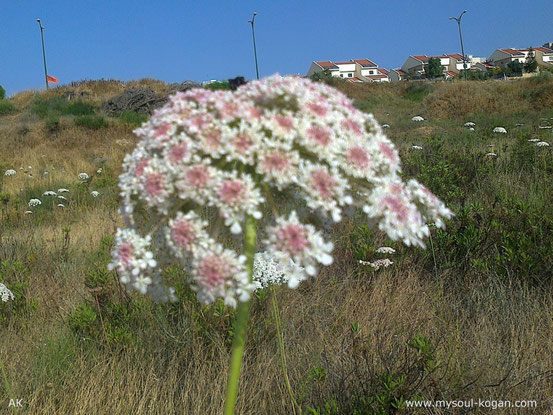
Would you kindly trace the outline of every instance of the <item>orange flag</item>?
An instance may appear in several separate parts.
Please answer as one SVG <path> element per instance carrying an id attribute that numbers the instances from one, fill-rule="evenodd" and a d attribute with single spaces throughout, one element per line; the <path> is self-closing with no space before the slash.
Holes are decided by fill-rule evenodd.
<path id="1" fill-rule="evenodd" d="M 57 84 L 58 83 L 58 79 L 56 77 L 49 75 L 47 75 L 46 78 L 47 78 L 47 82 L 49 83 L 53 83 Z"/>

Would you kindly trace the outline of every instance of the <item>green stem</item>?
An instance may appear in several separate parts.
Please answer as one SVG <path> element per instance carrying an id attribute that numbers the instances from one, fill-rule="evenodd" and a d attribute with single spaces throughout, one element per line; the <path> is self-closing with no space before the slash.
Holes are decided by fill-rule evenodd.
<path id="1" fill-rule="evenodd" d="M 234 415 L 234 411 L 237 399 L 240 373 L 243 358 L 250 308 L 250 301 L 245 302 L 239 302 L 236 316 L 230 366 L 228 375 L 227 388 L 224 410 L 224 415 Z M 246 222 L 244 245 L 244 253 L 246 256 L 246 267 L 251 283 L 253 272 L 253 263 L 256 246 L 257 230 L 257 222 L 252 216 L 248 216 Z"/>
<path id="2" fill-rule="evenodd" d="M 287 370 L 286 357 L 284 347 L 279 314 L 277 302 L 276 297 L 276 293 L 273 287 L 271 285 L 272 300 L 273 312 L 276 328 L 280 355 L 285 384 L 289 395 L 291 399 L 294 410 L 294 414 L 298 408 L 298 414 L 301 415 L 302 411 L 301 406 L 297 402 L 293 393 L 291 385 L 288 377 Z"/>
<path id="3" fill-rule="evenodd" d="M 10 385 L 3 363 L 1 356 L 0 359 L 0 369 L 2 373 L 4 380 L 6 390 L 10 399 L 14 399 L 14 398 Z"/>

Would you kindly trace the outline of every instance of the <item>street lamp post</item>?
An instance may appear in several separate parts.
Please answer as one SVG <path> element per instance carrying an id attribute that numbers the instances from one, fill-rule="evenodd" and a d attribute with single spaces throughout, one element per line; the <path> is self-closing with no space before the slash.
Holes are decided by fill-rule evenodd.
<path id="1" fill-rule="evenodd" d="M 465 82 L 467 79 L 467 68 L 466 59 L 464 51 L 462 35 L 461 26 L 461 20 L 463 16 L 467 11 L 468 10 L 464 10 L 460 15 L 458 18 L 452 17 L 449 18 L 449 20 L 455 20 L 458 24 L 460 39 L 461 47 L 462 51 L 463 61 L 464 74 Z"/>
<path id="2" fill-rule="evenodd" d="M 42 48 L 45 78 L 46 88 L 47 90 L 49 87 L 48 82 L 48 78 L 46 60 L 45 50 L 44 37 L 44 28 L 41 23 L 41 19 L 39 18 L 36 20 L 39 25 L 41 33 Z"/>
<path id="3" fill-rule="evenodd" d="M 254 26 L 255 18 L 258 12 L 254 12 L 253 15 L 252 19 L 248 21 L 251 25 L 252 29 L 253 45 L 254 49 L 254 54 L 256 70 L 256 74 L 258 81 L 259 79 L 259 74 L 257 56 L 256 46 L 255 33 Z"/>

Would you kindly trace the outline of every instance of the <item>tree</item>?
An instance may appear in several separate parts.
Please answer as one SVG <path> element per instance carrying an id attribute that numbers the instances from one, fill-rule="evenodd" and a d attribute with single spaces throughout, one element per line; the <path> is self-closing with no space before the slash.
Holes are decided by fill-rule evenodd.
<path id="1" fill-rule="evenodd" d="M 5 98 L 5 90 L 0 84 L 0 100 Z"/>
<path id="2" fill-rule="evenodd" d="M 429 59 L 428 63 L 425 69 L 426 76 L 428 79 L 432 79 L 437 78 L 443 76 L 443 68 L 441 65 L 440 59 L 438 58 L 434 58 L 434 57 Z"/>
<path id="3" fill-rule="evenodd" d="M 515 60 L 508 63 L 505 70 L 505 74 L 508 76 L 522 76 L 523 68 L 523 64 L 518 61 L 519 60 Z"/>
<path id="4" fill-rule="evenodd" d="M 535 53 L 532 47 L 530 47 L 528 53 L 527 57 L 524 64 L 524 70 L 529 73 L 536 72 L 538 65 L 538 63 L 535 58 Z"/>

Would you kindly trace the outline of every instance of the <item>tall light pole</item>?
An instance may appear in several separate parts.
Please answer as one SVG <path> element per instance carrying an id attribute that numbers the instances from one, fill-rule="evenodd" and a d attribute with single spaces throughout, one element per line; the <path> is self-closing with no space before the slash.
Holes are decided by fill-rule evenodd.
<path id="1" fill-rule="evenodd" d="M 256 74 L 258 81 L 259 79 L 259 74 L 257 56 L 256 46 L 255 33 L 254 26 L 255 18 L 258 12 L 254 12 L 253 15 L 252 19 L 248 21 L 251 25 L 252 29 L 253 45 L 254 49 L 254 54 L 256 70 Z"/>
<path id="2" fill-rule="evenodd" d="M 36 20 L 39 25 L 41 33 L 42 47 L 43 57 L 44 69 L 45 77 L 46 89 L 50 88 L 49 87 L 48 82 L 48 78 L 46 60 L 45 50 L 44 37 L 44 28 L 41 23 L 41 19 L 40 18 L 36 19 Z"/>
<path id="3" fill-rule="evenodd" d="M 463 16 L 467 11 L 468 10 L 464 10 L 460 15 L 458 18 L 452 17 L 449 18 L 449 20 L 455 20 L 458 24 L 460 39 L 461 47 L 462 51 L 463 61 L 464 74 L 465 82 L 467 79 L 467 68 L 466 59 L 464 51 L 462 35 L 461 26 L 461 20 Z"/>

